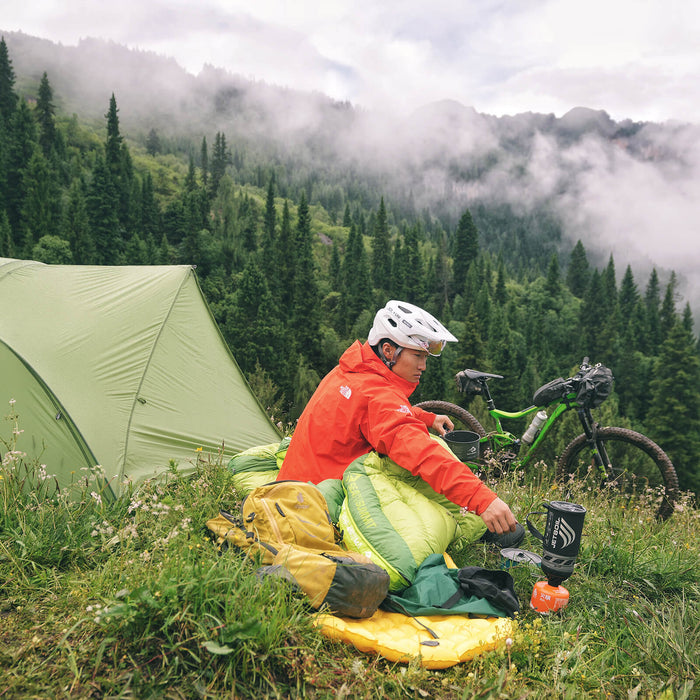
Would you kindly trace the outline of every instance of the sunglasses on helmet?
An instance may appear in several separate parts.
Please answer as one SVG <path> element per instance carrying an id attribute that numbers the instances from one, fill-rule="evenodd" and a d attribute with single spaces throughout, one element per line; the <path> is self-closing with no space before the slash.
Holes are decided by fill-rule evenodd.
<path id="1" fill-rule="evenodd" d="M 446 344 L 446 340 L 434 340 L 430 341 L 419 337 L 411 336 L 412 340 L 416 343 L 432 356 L 440 356 L 440 355 Z"/>

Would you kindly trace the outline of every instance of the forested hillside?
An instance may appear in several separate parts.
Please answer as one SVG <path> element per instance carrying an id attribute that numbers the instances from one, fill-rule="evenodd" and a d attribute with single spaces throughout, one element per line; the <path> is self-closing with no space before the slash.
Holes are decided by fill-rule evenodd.
<path id="1" fill-rule="evenodd" d="M 414 399 L 441 398 L 462 402 L 450 377 L 465 366 L 500 373 L 507 378 L 492 387 L 500 406 L 514 410 L 528 405 L 535 387 L 574 370 L 584 355 L 613 368 L 616 394 L 602 408 L 603 422 L 633 427 L 657 441 L 671 456 L 683 488 L 700 491 L 700 354 L 690 304 L 680 301 L 677 274 L 660 276 L 656 269 L 642 277 L 630 266 L 617 271 L 613 254 L 601 265 L 580 241 L 566 250 L 556 214 L 543 205 L 536 216 L 482 196 L 458 210 L 441 174 L 432 177 L 424 159 L 402 180 L 388 180 L 384 167 L 365 167 L 363 159 L 337 169 L 328 121 L 305 141 L 285 141 L 283 131 L 226 133 L 221 122 L 168 129 L 167 115 L 151 122 L 126 120 L 115 93 L 104 103 L 102 119 L 57 108 L 63 101 L 52 85 L 48 64 L 40 76 L 17 75 L 5 40 L 0 41 L 0 255 L 63 264 L 196 264 L 199 280 L 214 315 L 239 364 L 274 419 L 291 426 L 318 382 L 352 340 L 366 337 L 375 309 L 393 297 L 423 305 L 447 323 L 461 342 L 431 362 Z M 457 181 L 476 189 L 506 154 L 502 145 L 471 159 L 453 160 L 438 148 L 433 153 L 435 170 L 459 169 Z M 337 123 L 360 118 L 347 106 L 322 103 Z M 441 196 L 426 200 L 428 188 L 444 188 Z M 218 92 L 218 109 L 227 111 L 226 94 Z M 565 124 L 558 123 L 559 138 L 567 139 Z M 639 125 L 626 124 L 627 135 L 637 133 Z M 478 415 L 484 408 L 477 402 L 469 408 Z M 626 136 L 616 125 L 615 139 Z"/>

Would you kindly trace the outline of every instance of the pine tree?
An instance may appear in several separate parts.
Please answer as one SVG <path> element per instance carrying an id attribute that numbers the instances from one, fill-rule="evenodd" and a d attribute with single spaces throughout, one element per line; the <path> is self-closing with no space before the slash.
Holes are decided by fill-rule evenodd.
<path id="1" fill-rule="evenodd" d="M 264 219 L 263 238 L 263 255 L 266 260 L 272 261 L 274 254 L 277 224 L 277 218 L 275 204 L 275 180 L 273 175 L 269 180 L 266 199 Z"/>
<path id="2" fill-rule="evenodd" d="M 91 233 L 95 246 L 97 263 L 103 265 L 112 265 L 121 264 L 123 257 L 123 243 L 118 216 L 118 198 L 112 182 L 111 174 L 103 158 L 98 155 L 92 173 L 92 180 L 89 186 L 86 204 Z"/>
<path id="3" fill-rule="evenodd" d="M 676 322 L 670 331 L 668 337 L 661 347 L 650 384 L 652 398 L 650 408 L 646 417 L 646 433 L 665 450 L 671 459 L 678 475 L 681 489 L 691 490 L 700 496 L 700 395 L 696 389 L 700 384 L 700 358 L 695 351 L 695 340 L 682 323 Z"/>
<path id="4" fill-rule="evenodd" d="M 487 344 L 489 359 L 489 364 L 495 372 L 504 376 L 506 380 L 494 384 L 491 390 L 498 405 L 508 408 L 520 406 L 531 397 L 526 397 L 526 387 L 522 386 L 518 380 L 524 371 L 526 354 L 524 340 L 521 334 L 510 326 L 505 310 L 493 306 L 490 337 Z M 518 429 L 524 428 L 523 424 Z"/>
<path id="5" fill-rule="evenodd" d="M 61 225 L 61 236 L 70 243 L 72 259 L 74 264 L 85 265 L 96 264 L 97 260 L 95 244 L 91 234 L 87 211 L 84 184 L 81 179 L 75 179 L 71 184 L 64 209 Z"/>
<path id="6" fill-rule="evenodd" d="M 459 336 L 459 342 L 456 347 L 455 352 L 455 364 L 458 369 L 457 371 L 467 368 L 476 369 L 484 369 L 487 365 L 487 349 L 483 334 L 484 324 L 477 314 L 473 306 L 471 306 L 464 321 L 464 333 Z"/>
<path id="7" fill-rule="evenodd" d="M 8 217 L 4 209 L 0 209 L 0 257 L 5 257 L 10 258 L 15 257 L 14 243 Z"/>
<path id="8" fill-rule="evenodd" d="M 640 301 L 640 297 L 630 265 L 628 265 L 621 283 L 618 298 L 621 317 L 623 324 L 628 325 L 632 317 L 635 308 Z"/>
<path id="9" fill-rule="evenodd" d="M 320 380 L 318 373 L 300 356 L 298 359 L 293 385 L 293 404 L 290 413 L 290 420 L 296 420 L 300 416 L 306 404 L 313 394 L 317 387 Z"/>
<path id="10" fill-rule="evenodd" d="M 690 334 L 692 334 L 693 328 L 693 318 L 691 309 L 690 305 L 687 301 L 682 314 L 681 322 L 686 331 Z"/>
<path id="11" fill-rule="evenodd" d="M 619 345 L 618 341 L 620 330 L 620 320 L 614 261 L 611 254 L 608 265 L 601 277 L 601 306 L 599 312 L 599 321 L 597 334 L 597 344 L 600 355 L 596 355 L 596 361 L 614 365 Z"/>
<path id="12" fill-rule="evenodd" d="M 445 308 L 449 305 L 450 295 L 450 272 L 447 257 L 447 243 L 445 231 L 441 229 L 438 233 L 437 249 L 435 257 L 435 269 L 433 299 L 435 315 L 442 316 Z"/>
<path id="13" fill-rule="evenodd" d="M 203 137 L 200 152 L 200 162 L 202 186 L 207 193 L 209 193 L 209 167 L 208 150 L 206 137 Z"/>
<path id="14" fill-rule="evenodd" d="M 240 277 L 240 281 L 235 294 L 235 303 L 228 309 L 224 330 L 225 334 L 243 371 L 247 374 L 252 373 L 258 363 L 270 373 L 278 384 L 280 375 L 285 370 L 287 362 L 286 347 L 283 330 L 274 311 L 274 303 L 264 274 L 257 259 L 252 255 L 248 261 Z"/>
<path id="15" fill-rule="evenodd" d="M 39 143 L 46 158 L 51 158 L 52 154 L 56 151 L 57 141 L 57 134 L 55 122 L 55 107 L 53 103 L 53 92 L 48 79 L 47 73 L 45 71 L 42 76 L 38 92 L 38 97 L 36 107 L 36 114 L 39 127 Z"/>
<path id="16" fill-rule="evenodd" d="M 345 329 L 349 330 L 363 311 L 372 306 L 372 289 L 370 269 L 362 237 L 356 226 L 351 224 L 347 246 L 343 262 L 341 298 L 341 304 L 345 321 Z"/>
<path id="17" fill-rule="evenodd" d="M 668 282 L 660 309 L 660 329 L 661 337 L 664 341 L 668 336 L 672 327 L 678 320 L 678 315 L 676 311 L 676 305 L 678 297 L 677 290 L 678 283 L 675 271 L 672 271 Z"/>
<path id="18" fill-rule="evenodd" d="M 21 225 L 22 211 L 26 194 L 24 182 L 24 171 L 28 166 L 37 145 L 36 124 L 26 102 L 21 100 L 11 119 L 10 130 L 13 136 L 9 140 L 6 159 L 5 179 L 6 189 L 5 206 L 16 246 L 20 247 L 23 230 Z"/>
<path id="19" fill-rule="evenodd" d="M 420 231 L 419 224 L 416 224 L 408 228 L 405 234 L 404 243 L 406 251 L 408 292 L 405 301 L 421 306 L 424 303 L 426 291 L 426 278 L 424 261 L 420 250 L 419 233 Z"/>
<path id="20" fill-rule="evenodd" d="M 392 260 L 392 270 L 391 277 L 392 281 L 393 295 L 400 300 L 406 298 L 409 285 L 410 276 L 408 272 L 408 255 L 406 247 L 403 243 L 405 230 L 396 235 Z"/>
<path id="21" fill-rule="evenodd" d="M 176 258 L 175 253 L 171 245 L 170 245 L 166 234 L 163 234 L 158 251 L 158 264 L 163 265 L 170 265 L 174 263 Z"/>
<path id="22" fill-rule="evenodd" d="M 604 288 L 600 273 L 594 268 L 581 308 L 579 333 L 581 338 L 584 353 L 598 362 L 608 346 L 603 342 L 600 332 L 601 328 L 601 309 L 605 308 Z"/>
<path id="23" fill-rule="evenodd" d="M 159 205 L 154 195 L 153 180 L 150 172 L 145 172 L 141 182 L 141 193 L 140 229 L 146 236 L 150 235 L 155 236 L 161 232 L 161 213 Z"/>
<path id="24" fill-rule="evenodd" d="M 283 207 L 280 233 L 277 239 L 276 250 L 273 263 L 277 273 L 277 284 L 274 290 L 274 295 L 284 318 L 289 318 L 292 310 L 295 267 L 293 263 L 293 251 L 294 245 L 289 202 L 285 199 Z"/>
<path id="25" fill-rule="evenodd" d="M 117 102 L 113 92 L 109 104 L 108 113 L 104 116 L 107 120 L 107 139 L 105 145 L 105 166 L 108 170 L 111 182 L 116 198 L 117 205 L 116 214 L 123 230 L 127 230 L 131 223 L 138 220 L 138 214 L 132 211 L 131 198 L 134 174 L 131 156 L 120 132 Z"/>
<path id="26" fill-rule="evenodd" d="M 297 223 L 294 241 L 295 256 L 294 263 L 294 270 L 292 316 L 295 340 L 295 346 L 299 352 L 311 355 L 311 361 L 314 362 L 314 350 L 319 337 L 320 323 L 319 304 L 320 300 L 312 244 L 311 219 L 305 192 L 302 189 L 297 215 Z"/>
<path id="27" fill-rule="evenodd" d="M 15 79 L 15 75 L 14 71 L 5 40 L 3 36 L 0 40 L 0 124 L 4 123 L 8 125 L 18 103 L 18 97 L 14 89 Z"/>
<path id="28" fill-rule="evenodd" d="M 468 209 L 462 214 L 452 241 L 453 273 L 453 289 L 456 294 L 464 294 L 466 278 L 469 267 L 477 257 L 479 249 L 478 231 L 472 217 L 471 213 Z"/>
<path id="29" fill-rule="evenodd" d="M 105 164 L 112 176 L 113 180 L 119 177 L 121 169 L 121 153 L 122 137 L 120 133 L 117 103 L 113 92 L 110 98 L 108 111 L 105 117 L 107 120 L 107 138 L 105 146 Z"/>
<path id="30" fill-rule="evenodd" d="M 154 156 L 160 153 L 161 149 L 161 145 L 160 138 L 157 132 L 154 128 L 151 128 L 147 136 L 146 141 L 146 150 L 149 155 Z"/>
<path id="31" fill-rule="evenodd" d="M 197 187 L 197 183 L 194 159 L 193 155 L 190 152 L 189 158 L 188 171 L 184 183 L 184 188 L 185 192 L 189 193 L 194 191 Z"/>
<path id="32" fill-rule="evenodd" d="M 502 257 L 499 257 L 497 269 L 497 274 L 494 292 L 494 302 L 502 306 L 506 304 L 508 300 L 508 295 L 506 285 L 506 273 L 505 264 Z"/>
<path id="33" fill-rule="evenodd" d="M 566 280 L 569 288 L 573 295 L 582 298 L 586 292 L 589 286 L 590 274 L 590 270 L 585 249 L 581 241 L 579 239 L 571 252 Z"/>
<path id="34" fill-rule="evenodd" d="M 22 227 L 36 239 L 46 235 L 57 236 L 61 217 L 61 194 L 56 174 L 52 169 L 40 148 L 36 148 L 23 174 L 23 181 L 22 185 L 25 193 L 21 214 Z M 31 256 L 31 251 L 28 247 L 26 254 Z"/>
<path id="35" fill-rule="evenodd" d="M 387 218 L 387 214 L 383 197 L 382 196 L 379 208 L 374 224 L 372 242 L 372 257 L 371 262 L 372 278 L 375 288 L 382 290 L 389 290 L 391 286 L 391 247 L 389 235 L 389 230 Z"/>
<path id="36" fill-rule="evenodd" d="M 657 272 L 655 268 L 652 271 L 645 291 L 644 300 L 646 320 L 645 337 L 645 351 L 649 354 L 656 355 L 662 340 L 661 334 L 660 313 L 660 286 Z"/>
<path id="37" fill-rule="evenodd" d="M 245 195 L 241 203 L 239 214 L 240 236 L 243 249 L 247 254 L 254 253 L 257 249 L 258 208 L 256 204 L 249 196 Z"/>
<path id="38" fill-rule="evenodd" d="M 561 282 L 558 256 L 555 251 L 551 256 L 547 274 L 545 289 L 546 294 L 552 299 L 554 299 L 559 296 L 561 289 Z"/>
<path id="39" fill-rule="evenodd" d="M 331 289 L 335 292 L 340 292 L 343 286 L 341 276 L 341 260 L 337 240 L 334 239 L 332 244 L 331 257 L 329 263 L 329 282 Z"/>
<path id="40" fill-rule="evenodd" d="M 210 172 L 211 178 L 211 196 L 214 197 L 218 191 L 221 180 L 225 173 L 227 168 L 232 162 L 231 154 L 227 145 L 225 134 L 221 132 L 217 132 L 213 152 Z"/>
<path id="41" fill-rule="evenodd" d="M 177 198 L 172 200 L 166 207 L 163 213 L 162 222 L 162 227 L 163 233 L 167 238 L 171 246 L 178 247 L 184 238 L 186 230 L 186 217 L 184 204 L 181 198 Z"/>
<path id="42" fill-rule="evenodd" d="M 127 242 L 125 248 L 125 263 L 129 265 L 145 265 L 150 263 L 147 244 L 137 233 L 134 233 Z"/>

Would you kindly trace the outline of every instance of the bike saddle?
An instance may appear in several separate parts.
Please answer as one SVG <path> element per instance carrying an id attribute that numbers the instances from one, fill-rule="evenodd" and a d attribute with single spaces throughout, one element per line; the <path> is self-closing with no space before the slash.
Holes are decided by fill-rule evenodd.
<path id="1" fill-rule="evenodd" d="M 478 370 L 466 369 L 459 372 L 457 376 L 462 375 L 466 375 L 469 379 L 476 380 L 492 378 L 504 378 L 503 375 L 496 374 L 478 371 Z"/>

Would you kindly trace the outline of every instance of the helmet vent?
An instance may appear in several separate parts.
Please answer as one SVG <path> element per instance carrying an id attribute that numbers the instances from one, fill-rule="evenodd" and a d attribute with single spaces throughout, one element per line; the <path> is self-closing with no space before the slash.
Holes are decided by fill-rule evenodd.
<path id="1" fill-rule="evenodd" d="M 435 327 L 421 319 L 416 319 L 416 322 L 433 332 L 437 333 L 438 331 Z"/>

